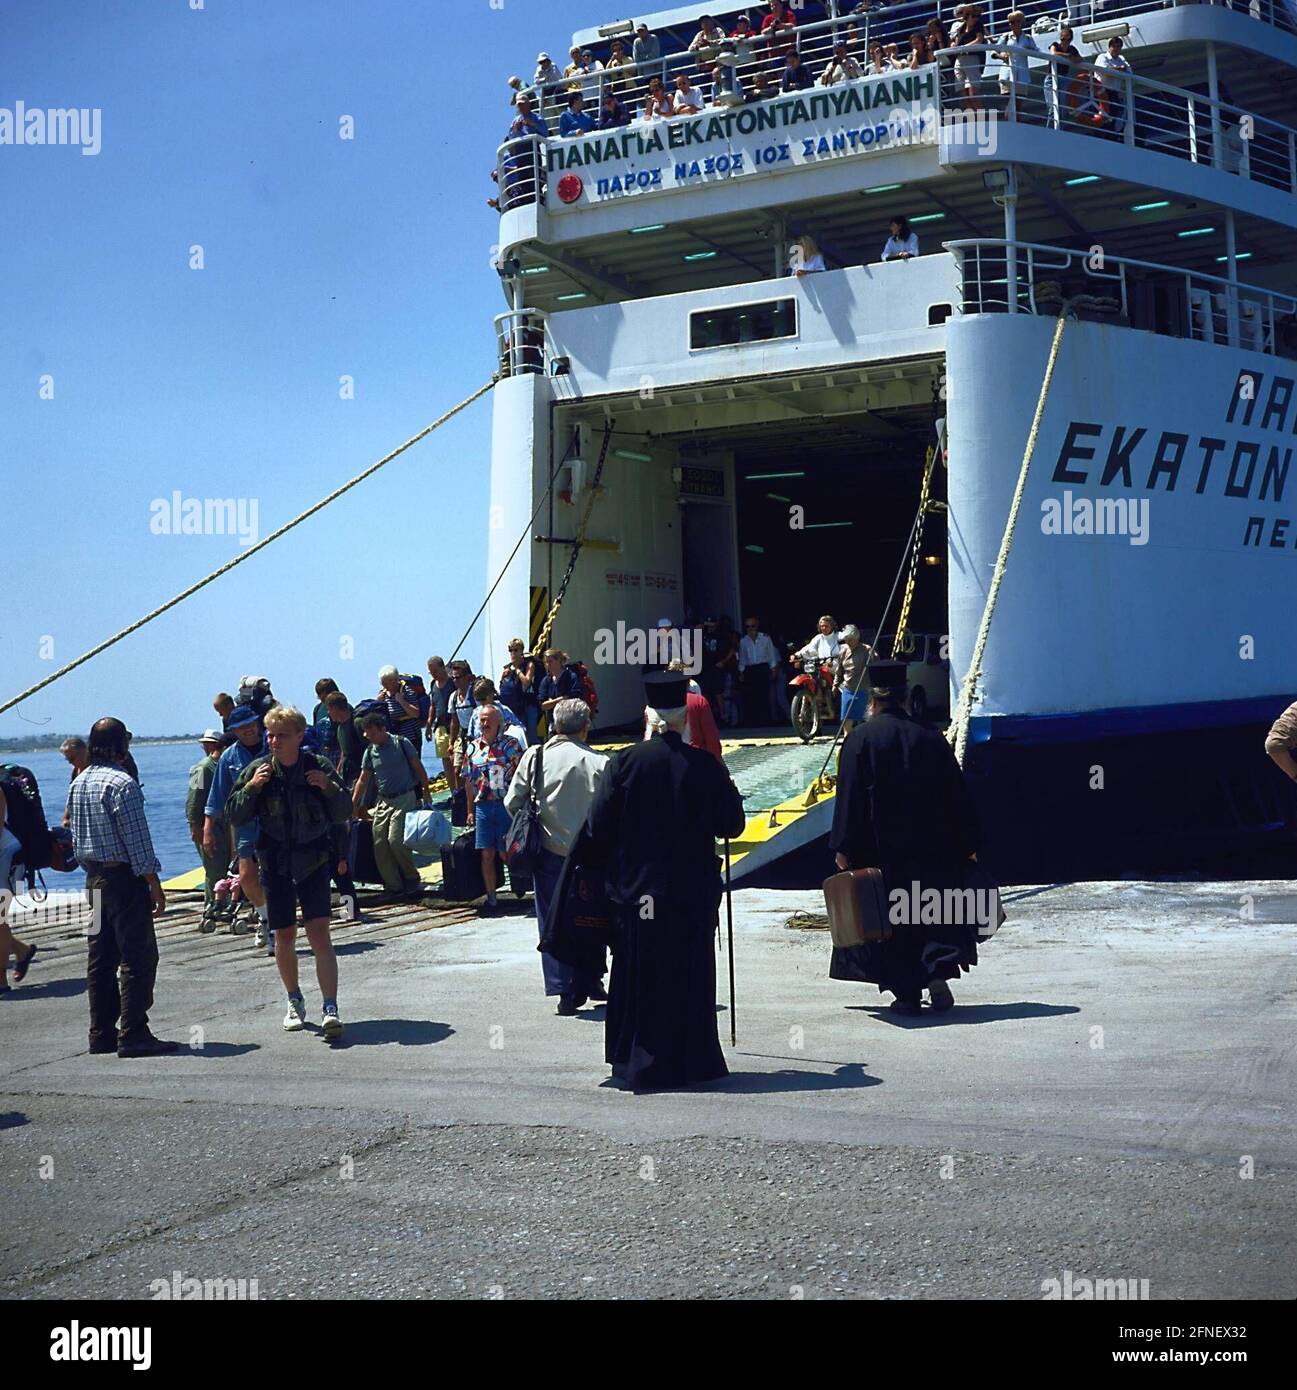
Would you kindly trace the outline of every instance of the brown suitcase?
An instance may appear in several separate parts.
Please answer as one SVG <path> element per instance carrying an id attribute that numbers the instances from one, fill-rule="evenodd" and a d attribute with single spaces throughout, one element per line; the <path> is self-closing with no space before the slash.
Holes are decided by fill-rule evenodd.
<path id="1" fill-rule="evenodd" d="M 838 872 L 823 881 L 823 889 L 832 942 L 835 948 L 845 948 L 892 940 L 893 932 L 887 909 L 887 900 L 881 873 L 876 867 Z"/>

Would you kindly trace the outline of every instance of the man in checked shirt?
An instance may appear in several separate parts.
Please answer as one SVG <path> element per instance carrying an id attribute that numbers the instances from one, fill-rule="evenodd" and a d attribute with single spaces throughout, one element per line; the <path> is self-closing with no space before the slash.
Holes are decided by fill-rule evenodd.
<path id="1" fill-rule="evenodd" d="M 147 1057 L 177 1051 L 178 1043 L 156 1038 L 147 1026 L 159 957 L 152 917 L 165 911 L 165 902 L 139 784 L 125 771 L 130 735 L 122 721 L 105 717 L 94 724 L 89 737 L 89 765 L 73 782 L 69 800 L 71 834 L 95 910 L 89 938 L 87 981 L 90 1012 L 89 1051 L 93 1054 L 115 1052 L 121 1058 Z"/>

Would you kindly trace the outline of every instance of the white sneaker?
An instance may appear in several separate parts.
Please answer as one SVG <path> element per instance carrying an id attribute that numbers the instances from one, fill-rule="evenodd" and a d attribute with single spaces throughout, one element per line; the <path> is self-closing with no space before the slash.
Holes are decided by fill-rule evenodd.
<path id="1" fill-rule="evenodd" d="M 306 1015 L 304 1000 L 300 998 L 296 999 L 289 996 L 287 1003 L 287 1012 L 283 1021 L 283 1031 L 301 1031 L 304 1027 Z"/>
<path id="2" fill-rule="evenodd" d="M 322 1017 L 321 1029 L 325 1038 L 330 1040 L 338 1038 L 344 1029 L 338 1013 L 336 1005 L 330 1005 L 325 1007 Z"/>
<path id="3" fill-rule="evenodd" d="M 264 949 L 267 944 L 268 934 L 266 925 L 258 917 L 254 935 L 254 946 L 258 949 Z"/>

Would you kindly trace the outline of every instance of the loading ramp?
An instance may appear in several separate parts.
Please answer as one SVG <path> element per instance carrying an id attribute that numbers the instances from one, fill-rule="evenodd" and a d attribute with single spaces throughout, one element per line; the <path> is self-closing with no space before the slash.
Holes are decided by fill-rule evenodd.
<path id="1" fill-rule="evenodd" d="M 807 745 L 793 735 L 773 731 L 722 740 L 722 749 L 727 768 L 744 799 L 746 822 L 742 835 L 731 842 L 731 878 L 736 883 L 829 832 L 833 811 L 833 791 L 822 791 L 808 807 L 808 793 L 822 767 L 832 739 L 823 735 Z M 199 867 L 168 879 L 162 886 L 169 892 L 201 890 L 204 871 Z M 421 866 L 420 877 L 425 884 L 436 885 L 442 880 L 439 862 Z M 624 739 L 596 745 L 608 753 L 626 745 Z"/>

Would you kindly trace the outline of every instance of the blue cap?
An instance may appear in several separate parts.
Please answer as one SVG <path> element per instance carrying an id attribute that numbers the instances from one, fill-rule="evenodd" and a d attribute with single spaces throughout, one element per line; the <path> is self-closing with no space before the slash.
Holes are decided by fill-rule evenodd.
<path id="1" fill-rule="evenodd" d="M 229 715 L 227 723 L 227 731 L 233 731 L 258 722 L 260 717 L 252 707 L 247 705 L 238 705 Z"/>

